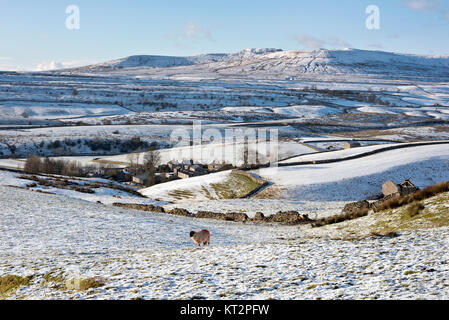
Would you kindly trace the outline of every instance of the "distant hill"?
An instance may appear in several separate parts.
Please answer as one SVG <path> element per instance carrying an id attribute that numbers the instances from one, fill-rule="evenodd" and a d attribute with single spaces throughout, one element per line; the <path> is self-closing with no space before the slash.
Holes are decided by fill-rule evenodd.
<path id="1" fill-rule="evenodd" d="M 226 54 L 206 54 L 187 57 L 162 56 L 146 55 L 132 56 L 107 62 L 63 71 L 79 73 L 124 72 L 131 71 L 136 74 L 140 69 L 147 74 L 153 69 L 160 74 L 165 69 L 171 69 L 176 68 L 176 72 L 181 73 L 196 74 L 209 73 L 218 74 L 259 75 L 298 76 L 306 74 L 379 74 L 431 76 L 440 76 L 449 77 L 449 56 L 429 56 L 393 53 L 389 52 L 352 49 L 334 50 L 321 49 L 317 50 L 285 51 L 278 49 L 246 49 L 236 53 Z"/>

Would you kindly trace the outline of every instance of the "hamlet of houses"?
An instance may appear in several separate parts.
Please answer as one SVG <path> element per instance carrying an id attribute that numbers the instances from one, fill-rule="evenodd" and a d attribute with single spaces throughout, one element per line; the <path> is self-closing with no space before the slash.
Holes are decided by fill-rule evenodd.
<path id="1" fill-rule="evenodd" d="M 181 161 L 171 161 L 167 163 L 167 165 L 169 172 L 156 172 L 155 175 L 160 178 L 167 180 L 181 179 L 185 179 L 197 176 L 199 176 L 220 171 L 232 169 L 232 165 L 225 164 L 219 163 L 213 163 L 208 165 L 204 165 L 200 163 L 196 162 L 192 160 L 185 160 Z M 132 181 L 137 184 L 146 185 L 150 175 L 147 171 L 133 176 Z"/>
<path id="2" fill-rule="evenodd" d="M 208 165 L 204 165 L 200 163 L 195 162 L 192 160 L 183 160 L 182 162 L 174 161 L 170 161 L 168 164 L 169 169 L 172 171 L 174 176 L 181 179 L 185 179 L 206 174 L 220 171 L 225 170 L 232 169 L 232 166 L 224 164 L 217 163 L 213 163 Z"/>
<path id="3" fill-rule="evenodd" d="M 225 170 L 229 170 L 234 168 L 232 165 L 223 163 L 216 163 L 216 162 L 206 165 L 190 160 L 184 160 L 182 161 L 170 161 L 167 165 L 161 166 L 154 173 L 145 172 L 143 167 L 109 168 L 99 168 L 88 173 L 88 177 L 99 177 L 107 179 L 112 179 L 118 182 L 132 182 L 141 185 L 146 185 L 152 175 L 157 178 L 153 182 L 154 184 L 179 179 L 185 179 Z"/>

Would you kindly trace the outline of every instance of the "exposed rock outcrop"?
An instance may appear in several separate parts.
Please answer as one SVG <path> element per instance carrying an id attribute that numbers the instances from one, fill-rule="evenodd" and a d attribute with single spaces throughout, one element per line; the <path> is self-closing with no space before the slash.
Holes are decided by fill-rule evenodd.
<path id="1" fill-rule="evenodd" d="M 281 211 L 269 217 L 266 219 L 270 222 L 274 222 L 292 224 L 300 224 L 312 222 L 312 221 L 308 216 L 307 214 L 302 215 L 296 211 L 291 211 L 283 212 Z"/>
<path id="2" fill-rule="evenodd" d="M 352 202 L 354 203 L 349 203 L 345 205 L 342 211 L 342 213 L 346 214 L 350 214 L 356 212 L 366 209 L 370 210 L 372 205 L 366 200 L 361 200 L 363 201 Z"/>

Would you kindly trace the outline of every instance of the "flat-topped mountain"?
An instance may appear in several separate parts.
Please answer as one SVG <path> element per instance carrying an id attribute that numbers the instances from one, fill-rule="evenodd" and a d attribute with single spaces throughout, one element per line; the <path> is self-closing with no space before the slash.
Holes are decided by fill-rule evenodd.
<path id="1" fill-rule="evenodd" d="M 144 55 L 132 56 L 121 59 L 69 70 L 76 73 L 127 72 L 131 71 L 135 73 L 141 70 L 145 73 L 153 71 L 159 73 L 166 69 L 176 73 L 185 71 L 191 74 L 212 73 L 225 75 L 229 74 L 268 75 L 293 76 L 307 74 L 378 74 L 433 76 L 449 76 L 449 56 L 428 56 L 353 49 L 333 50 L 322 49 L 312 50 L 284 51 L 280 49 L 246 49 L 239 52 L 228 54 L 224 53 L 206 54 L 185 57 Z"/>

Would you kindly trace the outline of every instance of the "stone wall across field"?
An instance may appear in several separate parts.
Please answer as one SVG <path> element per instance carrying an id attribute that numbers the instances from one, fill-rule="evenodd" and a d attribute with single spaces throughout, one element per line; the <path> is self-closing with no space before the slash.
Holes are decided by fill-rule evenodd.
<path id="1" fill-rule="evenodd" d="M 270 216 L 265 216 L 263 213 L 259 212 L 252 219 L 247 216 L 247 214 L 238 212 L 222 213 L 207 211 L 200 211 L 194 214 L 183 208 L 174 208 L 169 211 L 167 211 L 162 207 L 151 205 L 147 205 L 124 203 L 114 203 L 113 206 L 124 208 L 157 213 L 163 213 L 187 217 L 203 219 L 211 219 L 238 222 L 255 222 L 278 223 L 293 225 L 306 224 L 314 222 L 314 220 L 310 219 L 307 214 L 301 214 L 297 211 L 279 212 Z"/>

